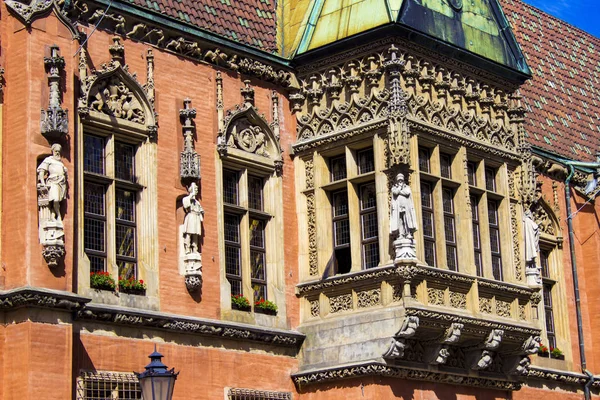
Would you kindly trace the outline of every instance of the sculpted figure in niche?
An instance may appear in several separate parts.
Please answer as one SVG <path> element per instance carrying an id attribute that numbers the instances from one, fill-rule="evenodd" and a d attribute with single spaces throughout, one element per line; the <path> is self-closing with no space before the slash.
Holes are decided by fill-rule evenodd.
<path id="1" fill-rule="evenodd" d="M 396 177 L 396 181 L 392 188 L 391 212 L 390 231 L 393 238 L 406 239 L 413 239 L 413 233 L 417 230 L 415 209 L 411 191 L 409 186 L 405 183 L 403 174 L 399 172 Z"/>
<path id="2" fill-rule="evenodd" d="M 539 246 L 540 230 L 538 224 L 534 220 L 532 212 L 529 210 L 525 210 L 523 221 L 524 223 L 525 247 L 525 258 L 527 262 L 535 262 L 537 256 L 539 252 Z"/>
<path id="3" fill-rule="evenodd" d="M 196 198 L 198 191 L 198 187 L 196 183 L 191 183 L 188 189 L 189 195 L 182 199 L 183 207 L 186 213 L 183 226 L 184 248 L 185 254 L 195 253 L 199 253 L 200 238 L 202 233 L 202 224 L 204 211 L 200 203 Z"/>
<path id="4" fill-rule="evenodd" d="M 54 144 L 51 148 L 52 152 L 51 156 L 46 157 L 37 169 L 38 175 L 39 187 L 47 189 L 48 195 L 47 199 L 50 207 L 50 217 L 52 221 L 61 221 L 60 208 L 60 202 L 66 198 L 67 180 L 67 170 L 61 159 L 61 152 L 62 148 L 60 144 Z"/>

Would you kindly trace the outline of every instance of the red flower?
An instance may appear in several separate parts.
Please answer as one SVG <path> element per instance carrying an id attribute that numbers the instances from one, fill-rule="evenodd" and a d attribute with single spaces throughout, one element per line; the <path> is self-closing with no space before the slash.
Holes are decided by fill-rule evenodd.
<path id="1" fill-rule="evenodd" d="M 142 280 L 139 281 L 140 284 L 144 284 L 144 281 Z"/>

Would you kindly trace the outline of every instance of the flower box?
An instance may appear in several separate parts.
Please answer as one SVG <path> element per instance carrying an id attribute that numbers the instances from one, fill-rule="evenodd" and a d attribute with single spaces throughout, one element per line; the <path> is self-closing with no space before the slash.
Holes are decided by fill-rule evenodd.
<path id="1" fill-rule="evenodd" d="M 138 280 L 132 277 L 125 279 L 123 277 L 119 277 L 119 292 L 124 293 L 135 295 L 145 295 L 146 291 L 146 285 L 143 280 Z"/>
<path id="2" fill-rule="evenodd" d="M 100 272 L 90 272 L 90 288 L 100 290 L 115 291 L 116 286 L 115 280 L 111 277 L 109 273 L 104 271 Z"/>
<path id="3" fill-rule="evenodd" d="M 254 311 L 257 313 L 259 313 L 267 315 L 277 315 L 277 311 L 275 310 L 266 309 L 257 307 L 255 307 Z"/>
<path id="4" fill-rule="evenodd" d="M 277 313 L 277 305 L 271 301 L 262 298 L 258 300 L 257 300 L 254 305 L 254 311 L 258 313 L 261 313 L 269 315 L 276 315 Z"/>
<path id="5" fill-rule="evenodd" d="M 232 309 L 249 312 L 251 309 L 250 303 L 247 298 L 241 295 L 232 295 L 231 298 L 231 305 Z"/>

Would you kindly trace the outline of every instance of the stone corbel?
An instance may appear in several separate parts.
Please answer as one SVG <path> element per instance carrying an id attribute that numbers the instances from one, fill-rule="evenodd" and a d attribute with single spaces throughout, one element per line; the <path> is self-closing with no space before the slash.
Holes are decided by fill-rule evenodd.
<path id="1" fill-rule="evenodd" d="M 537 354 L 540 346 L 541 340 L 540 336 L 534 336 L 532 335 L 523 342 L 522 347 L 505 359 L 504 371 L 508 374 L 513 375 L 526 375 L 528 372 L 530 364 L 530 360 L 529 355 Z"/>
<path id="2" fill-rule="evenodd" d="M 471 369 L 476 370 L 484 370 L 490 367 L 494 360 L 495 352 L 500 346 L 505 331 L 501 329 L 492 329 L 489 334 L 486 340 L 474 350 L 470 352 L 471 365 Z"/>
<path id="3" fill-rule="evenodd" d="M 419 318 L 415 316 L 407 316 L 404 320 L 401 328 L 392 339 L 392 342 L 389 348 L 383 355 L 384 358 L 391 359 L 400 359 L 404 357 L 404 353 L 408 346 L 405 340 L 414 336 L 419 326 Z"/>
<path id="4" fill-rule="evenodd" d="M 460 339 L 460 337 L 465 324 L 457 323 L 452 323 L 443 336 L 440 341 L 429 343 L 427 358 L 430 364 L 434 365 L 445 364 L 450 354 L 448 346 L 452 344 L 456 344 Z"/>
<path id="5" fill-rule="evenodd" d="M 67 135 L 68 131 L 68 111 L 62 109 L 61 105 L 62 101 L 62 95 L 60 87 L 61 76 L 64 70 L 65 64 L 64 57 L 60 56 L 58 46 L 54 45 L 50 47 L 50 57 L 44 57 L 44 63 L 48 72 L 49 98 L 49 107 L 45 110 L 41 109 L 41 134 L 49 140 L 57 140 Z"/>
<path id="6" fill-rule="evenodd" d="M 200 160 L 198 155 L 194 148 L 194 138 L 195 126 L 193 122 L 196 116 L 196 109 L 191 107 L 191 99 L 184 99 L 184 108 L 179 111 L 183 124 L 184 149 L 181 153 L 180 160 L 180 176 L 182 180 L 199 180 L 201 176 L 200 173 Z"/>

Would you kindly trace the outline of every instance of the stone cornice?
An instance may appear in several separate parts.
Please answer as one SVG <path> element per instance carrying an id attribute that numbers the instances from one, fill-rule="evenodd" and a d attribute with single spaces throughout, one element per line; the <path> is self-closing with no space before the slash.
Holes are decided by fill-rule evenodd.
<path id="1" fill-rule="evenodd" d="M 238 323 L 221 321 L 201 318 L 196 318 L 158 312 L 94 304 L 90 304 L 76 313 L 75 320 L 81 321 L 123 325 L 137 328 L 160 329 L 175 333 L 183 333 L 246 341 L 271 345 L 299 348 L 304 339 L 304 335 L 296 331 L 267 328 Z"/>
<path id="2" fill-rule="evenodd" d="M 0 291 L 0 310 L 9 311 L 24 307 L 43 308 L 67 311 L 82 309 L 91 299 L 85 298 L 69 292 L 38 288 L 24 287 L 5 291 Z"/>
<path id="3" fill-rule="evenodd" d="M 478 387 L 502 390 L 519 390 L 521 387 L 521 382 L 483 377 L 468 376 L 447 372 L 431 371 L 418 369 L 411 367 L 393 366 L 378 362 L 369 362 L 324 369 L 297 373 L 292 375 L 292 378 L 297 387 L 301 390 L 302 386 L 324 383 L 344 379 L 354 378 L 366 376 L 379 376 L 403 379 L 416 380 L 457 385 Z"/>
<path id="4" fill-rule="evenodd" d="M 558 382 L 563 384 L 584 385 L 590 380 L 586 375 L 580 373 L 569 371 L 565 371 L 539 367 L 535 366 L 530 366 L 526 378 L 535 379 Z M 600 376 L 594 376 L 594 382 L 592 387 L 597 389 L 600 388 Z"/>
<path id="5" fill-rule="evenodd" d="M 38 288 L 25 287 L 6 291 L 0 291 L 0 312 L 11 311 L 22 308 L 42 308 L 74 313 L 74 320 L 85 322 L 91 321 L 106 324 L 114 324 L 140 328 L 165 330 L 174 333 L 184 333 L 245 341 L 269 345 L 299 348 L 304 340 L 304 335 L 296 331 L 262 327 L 245 324 L 200 318 L 196 318 L 158 312 L 95 304 L 90 303 L 91 299 L 67 292 Z"/>

